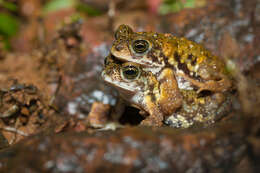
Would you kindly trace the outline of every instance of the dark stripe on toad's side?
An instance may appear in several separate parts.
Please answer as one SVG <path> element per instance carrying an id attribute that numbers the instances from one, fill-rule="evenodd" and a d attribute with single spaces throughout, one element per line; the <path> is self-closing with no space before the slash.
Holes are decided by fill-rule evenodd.
<path id="1" fill-rule="evenodd" d="M 173 67 L 168 61 L 168 57 L 166 57 L 162 51 L 161 51 L 159 56 L 163 58 L 163 60 L 165 63 L 165 68 L 169 67 L 172 68 Z"/>
<path id="2" fill-rule="evenodd" d="M 157 78 L 159 77 L 162 71 L 166 68 L 174 69 L 173 70 L 175 73 L 176 69 L 173 65 L 170 64 L 167 57 L 161 52 L 160 53 L 160 57 L 162 57 L 165 64 L 164 68 L 161 68 L 160 71 L 159 71 L 155 74 Z"/>
<path id="3" fill-rule="evenodd" d="M 186 64 L 187 63 L 181 63 L 180 58 L 181 58 L 179 54 L 176 52 L 174 54 L 174 58 L 177 63 L 178 67 L 177 65 L 178 69 L 179 69 L 183 71 L 184 73 L 190 76 L 190 72 Z"/>
<path id="4" fill-rule="evenodd" d="M 196 64 L 197 57 L 194 57 L 191 53 L 190 55 L 189 53 L 188 58 L 190 61 L 192 66 L 195 66 Z"/>
<path id="5" fill-rule="evenodd" d="M 152 49 L 147 53 L 147 57 L 150 58 L 151 58 L 152 62 L 155 62 L 161 65 L 162 63 L 162 61 L 161 63 L 156 55 L 154 55 L 155 51 L 153 51 L 157 49 L 155 48 L 154 48 Z"/>
<path id="6" fill-rule="evenodd" d="M 189 54 L 187 59 L 190 60 L 192 60 L 193 55 L 191 54 Z"/>
<path id="7" fill-rule="evenodd" d="M 176 51 L 174 54 L 174 58 L 177 63 L 177 68 L 181 70 L 187 75 L 190 77 L 195 79 L 199 81 L 203 81 L 203 80 L 200 76 L 196 76 L 194 73 L 194 75 L 190 75 L 190 70 L 188 68 L 186 63 L 181 63 L 180 60 L 181 57 L 180 56 Z M 194 57 L 195 61 L 194 59 L 195 62 L 190 62 L 196 64 L 196 57 L 195 59 Z M 189 57 L 192 58 L 192 55 Z"/>
<path id="8" fill-rule="evenodd" d="M 160 55 L 161 58 L 162 56 L 165 63 L 165 65 L 163 69 L 162 70 L 166 68 L 169 68 L 174 70 L 175 72 L 176 70 L 176 69 L 174 65 L 170 64 L 168 60 L 170 59 L 161 52 Z"/>

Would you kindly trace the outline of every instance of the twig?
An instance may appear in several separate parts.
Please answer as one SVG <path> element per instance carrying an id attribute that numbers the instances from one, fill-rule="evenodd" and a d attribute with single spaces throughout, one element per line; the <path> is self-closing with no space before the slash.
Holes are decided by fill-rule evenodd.
<path id="1" fill-rule="evenodd" d="M 1 129 L 5 131 L 12 132 L 16 133 L 23 136 L 27 136 L 25 137 L 30 136 L 28 134 L 22 131 L 12 127 L 3 127 L 1 128 L 0 129 Z"/>
<path id="2" fill-rule="evenodd" d="M 113 32 L 114 21 L 115 13 L 116 5 L 115 0 L 110 0 L 109 3 L 108 15 L 109 19 L 108 24 L 108 28 L 110 32 Z"/>

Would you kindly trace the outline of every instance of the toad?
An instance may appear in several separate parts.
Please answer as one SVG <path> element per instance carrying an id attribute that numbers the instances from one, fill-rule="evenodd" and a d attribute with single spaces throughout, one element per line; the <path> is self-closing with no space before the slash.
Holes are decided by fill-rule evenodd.
<path id="1" fill-rule="evenodd" d="M 223 62 L 217 57 L 213 55 L 201 45 L 184 38 L 179 38 L 171 35 L 152 32 L 134 32 L 128 25 L 120 25 L 115 34 L 115 40 L 112 46 L 110 53 L 105 60 L 105 65 L 102 74 L 103 79 L 108 83 L 114 86 L 119 92 L 122 98 L 127 101 L 133 106 L 141 110 L 140 113 L 146 117 L 140 124 L 152 126 L 162 126 L 164 123 L 177 128 L 186 128 L 197 122 L 209 124 L 214 122 L 222 117 L 229 110 L 230 104 L 230 91 L 232 87 L 232 83 L 228 75 Z"/>

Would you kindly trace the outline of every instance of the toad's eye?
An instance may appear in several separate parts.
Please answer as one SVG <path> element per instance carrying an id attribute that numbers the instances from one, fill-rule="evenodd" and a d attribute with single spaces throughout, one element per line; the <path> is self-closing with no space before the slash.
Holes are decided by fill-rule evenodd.
<path id="1" fill-rule="evenodd" d="M 139 68 L 133 65 L 129 64 L 130 65 L 126 65 L 124 66 L 123 64 L 122 71 L 123 77 L 129 80 L 131 80 L 136 79 L 139 75 L 140 71 Z"/>
<path id="2" fill-rule="evenodd" d="M 149 46 L 149 45 L 148 41 L 144 40 L 135 40 L 132 45 L 133 50 L 137 53 L 141 54 L 144 53 L 148 50 Z"/>

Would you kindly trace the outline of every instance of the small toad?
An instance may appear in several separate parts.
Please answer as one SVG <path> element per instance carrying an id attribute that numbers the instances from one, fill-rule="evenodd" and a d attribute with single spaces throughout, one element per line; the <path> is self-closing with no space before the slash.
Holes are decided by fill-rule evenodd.
<path id="1" fill-rule="evenodd" d="M 163 34 L 152 32 L 134 32 L 128 25 L 120 25 L 115 34 L 115 39 L 109 55 L 105 60 L 105 66 L 102 75 L 103 79 L 114 86 L 119 92 L 122 98 L 127 101 L 133 106 L 137 107 L 146 118 L 142 122 L 143 125 L 156 126 L 162 126 L 163 123 L 178 128 L 186 128 L 192 125 L 196 122 L 205 123 L 212 123 L 221 118 L 229 110 L 230 104 L 230 98 L 229 96 L 232 84 L 226 71 L 224 63 L 217 57 L 213 55 L 201 45 L 184 38 L 178 38 L 168 34 Z"/>

